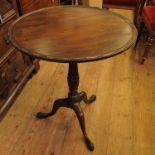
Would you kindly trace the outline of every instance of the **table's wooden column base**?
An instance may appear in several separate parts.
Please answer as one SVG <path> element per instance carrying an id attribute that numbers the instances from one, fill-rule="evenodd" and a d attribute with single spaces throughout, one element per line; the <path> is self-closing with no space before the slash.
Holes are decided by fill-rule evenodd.
<path id="1" fill-rule="evenodd" d="M 79 93 L 78 92 L 79 79 L 78 68 L 77 63 L 70 63 L 69 66 L 68 78 L 69 92 L 68 98 L 60 99 L 59 99 L 54 102 L 53 107 L 51 111 L 47 113 L 41 112 L 37 113 L 36 117 L 40 119 L 42 119 L 46 118 L 55 114 L 60 107 L 65 107 L 73 109 L 76 114 L 80 124 L 80 126 L 84 136 L 85 142 L 89 150 L 93 151 L 94 150 L 94 146 L 93 144 L 88 137 L 86 132 L 85 123 L 84 114 L 80 106 L 80 102 L 83 101 L 87 104 L 89 104 L 96 100 L 96 96 L 94 95 L 92 95 L 88 100 L 86 92 L 83 91 Z"/>

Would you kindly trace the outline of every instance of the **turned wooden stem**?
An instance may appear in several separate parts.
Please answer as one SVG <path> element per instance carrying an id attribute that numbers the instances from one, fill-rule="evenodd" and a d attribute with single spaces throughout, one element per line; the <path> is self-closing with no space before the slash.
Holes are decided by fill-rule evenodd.
<path id="1" fill-rule="evenodd" d="M 79 79 L 78 67 L 77 63 L 69 63 L 68 79 L 69 92 L 69 96 L 74 96 L 78 94 Z"/>

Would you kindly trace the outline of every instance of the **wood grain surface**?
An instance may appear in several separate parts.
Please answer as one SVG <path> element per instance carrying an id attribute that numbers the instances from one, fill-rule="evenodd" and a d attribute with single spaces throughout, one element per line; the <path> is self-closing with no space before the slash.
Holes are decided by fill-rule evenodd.
<path id="1" fill-rule="evenodd" d="M 81 62 L 90 61 L 107 58 L 120 53 L 124 51 L 134 44 L 137 34 L 137 32 L 133 24 L 123 17 L 119 15 L 113 13 L 106 10 L 94 8 L 71 6 L 65 7 L 53 7 L 39 10 L 24 16 L 19 19 L 10 27 L 9 32 L 10 39 L 12 43 L 16 48 L 25 53 L 43 59 L 51 61 L 66 62 Z"/>

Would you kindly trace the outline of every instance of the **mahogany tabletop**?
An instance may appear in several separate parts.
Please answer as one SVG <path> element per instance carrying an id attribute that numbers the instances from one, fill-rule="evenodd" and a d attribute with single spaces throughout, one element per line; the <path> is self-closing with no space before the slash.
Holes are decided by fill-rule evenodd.
<path id="1" fill-rule="evenodd" d="M 10 41 L 15 48 L 26 54 L 42 59 L 50 61 L 63 62 L 80 62 L 93 61 L 110 57 L 118 54 L 126 50 L 134 44 L 137 36 L 137 31 L 134 25 L 128 20 L 124 17 L 119 15 L 103 9 L 87 7 L 77 6 L 60 6 L 56 7 L 51 7 L 32 12 L 21 17 L 16 20 L 9 28 L 8 34 Z"/>

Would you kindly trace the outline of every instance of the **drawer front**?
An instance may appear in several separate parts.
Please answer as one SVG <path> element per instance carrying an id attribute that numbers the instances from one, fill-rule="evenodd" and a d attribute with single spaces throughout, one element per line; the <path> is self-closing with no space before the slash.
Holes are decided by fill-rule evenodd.
<path id="1" fill-rule="evenodd" d="M 59 0 L 51 0 L 52 5 L 59 5 Z"/>
<path id="2" fill-rule="evenodd" d="M 24 75 L 25 70 L 29 67 L 24 63 L 23 57 L 21 53 L 17 52 L 14 50 L 11 54 L 6 62 L 1 66 L 0 71 L 0 97 L 2 98 L 6 98 L 10 93 L 12 87 L 13 89 L 13 86 L 17 84 Z"/>
<path id="3" fill-rule="evenodd" d="M 32 11 L 35 10 L 40 9 L 45 7 L 49 7 L 55 5 L 59 4 L 58 3 L 58 0 L 43 0 L 45 1 L 41 0 L 33 0 L 32 4 L 31 2 L 30 5 L 28 5 L 24 7 L 23 8 L 23 13 L 27 13 Z"/>
<path id="4" fill-rule="evenodd" d="M 0 98 L 4 98 L 8 96 L 8 92 L 9 90 L 8 87 L 9 89 L 8 85 L 7 74 L 6 68 L 2 69 L 4 70 L 0 70 Z"/>
<path id="5" fill-rule="evenodd" d="M 27 65 L 23 57 L 23 55 L 19 52 L 15 51 L 15 54 L 14 52 L 16 59 L 17 60 L 14 60 L 11 64 L 14 64 L 12 65 L 11 65 L 13 70 L 14 70 L 15 74 L 14 78 L 13 76 L 13 81 L 16 82 L 17 82 L 23 77 L 25 70 L 29 67 L 28 64 Z"/>
<path id="6" fill-rule="evenodd" d="M 10 24 L 11 24 L 13 20 L 10 20 L 10 21 L 1 26 L 0 27 L 0 58 L 9 50 L 11 46 L 8 41 L 7 34 L 8 28 Z"/>
<path id="7" fill-rule="evenodd" d="M 23 6 L 33 2 L 33 0 L 21 0 L 21 2 Z"/>

